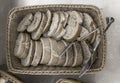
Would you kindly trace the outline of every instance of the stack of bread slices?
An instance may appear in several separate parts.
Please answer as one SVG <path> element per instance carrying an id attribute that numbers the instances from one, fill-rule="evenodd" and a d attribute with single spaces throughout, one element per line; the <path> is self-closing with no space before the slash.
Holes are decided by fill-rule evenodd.
<path id="1" fill-rule="evenodd" d="M 59 11 L 53 12 L 49 10 L 45 11 L 47 12 L 40 12 L 30 13 L 25 16 L 20 22 L 17 28 L 16 28 L 18 32 L 19 32 L 17 37 L 15 46 L 14 51 L 14 55 L 20 59 L 23 66 L 36 66 L 40 65 L 53 66 L 62 66 L 67 67 L 65 66 L 74 67 L 79 66 L 87 61 L 87 58 L 91 56 L 91 51 L 92 47 L 96 45 L 97 41 L 100 37 L 100 31 L 98 31 L 89 36 L 86 41 L 80 41 L 76 42 L 77 40 L 93 31 L 94 30 L 96 29 L 96 25 L 93 19 L 88 13 L 84 13 L 77 11 Z M 74 42 L 74 43 L 61 57 L 62 52 L 66 49 L 69 44 Z"/>

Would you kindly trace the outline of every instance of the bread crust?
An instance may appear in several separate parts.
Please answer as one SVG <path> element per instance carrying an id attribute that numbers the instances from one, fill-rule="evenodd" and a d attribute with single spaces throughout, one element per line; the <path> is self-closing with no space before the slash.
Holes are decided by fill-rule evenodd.
<path id="1" fill-rule="evenodd" d="M 34 16 L 34 19 L 30 25 L 28 26 L 27 31 L 30 32 L 35 32 L 33 31 L 37 30 L 38 27 L 41 21 L 42 17 L 41 12 L 36 12 Z"/>
<path id="2" fill-rule="evenodd" d="M 48 64 L 49 61 L 51 57 L 51 52 L 50 48 L 51 50 L 50 42 L 49 38 L 42 38 L 40 39 L 41 41 L 43 50 L 42 54 L 42 58 L 41 59 L 40 64 Z"/>
<path id="3" fill-rule="evenodd" d="M 20 32 L 24 32 L 28 27 L 31 23 L 32 19 L 33 21 L 33 17 L 32 13 L 27 14 L 23 19 L 22 19 L 17 28 L 17 31 Z"/>
<path id="4" fill-rule="evenodd" d="M 43 30 L 43 33 L 47 32 L 49 30 L 51 23 L 52 18 L 52 14 L 50 10 L 47 10 L 46 17 L 47 15 L 47 21 L 45 26 Z"/>
<path id="5" fill-rule="evenodd" d="M 42 43 L 39 41 L 35 41 L 35 51 L 33 59 L 31 63 L 32 66 L 37 66 L 39 63 L 42 57 L 42 50 L 43 52 Z"/>
<path id="6" fill-rule="evenodd" d="M 60 19 L 60 15 L 56 12 L 54 12 L 53 15 L 52 22 L 50 28 L 48 32 L 48 36 L 50 37 L 54 36 L 55 33 L 58 27 Z"/>
<path id="7" fill-rule="evenodd" d="M 29 55 L 25 58 L 21 59 L 21 64 L 24 66 L 30 66 L 34 56 L 35 50 L 35 43 L 32 39 L 30 42 L 30 48 L 28 54 Z"/>
<path id="8" fill-rule="evenodd" d="M 81 65 L 83 61 L 83 57 L 82 48 L 80 44 L 80 43 L 77 42 L 73 44 L 74 52 L 74 61 L 72 65 L 72 67 L 79 66 Z"/>
<path id="9" fill-rule="evenodd" d="M 31 36 L 32 34 L 32 39 L 34 40 L 38 40 L 41 36 L 43 32 L 43 30 L 45 26 L 47 21 L 45 20 L 47 19 L 44 13 L 42 15 L 42 19 L 40 24 L 37 30 L 33 32 L 32 32 Z"/>
<path id="10" fill-rule="evenodd" d="M 83 60 L 83 65 L 87 63 L 91 56 L 91 53 L 89 47 L 85 41 L 81 41 L 82 51 L 83 49 L 83 55 L 84 59 Z"/>
<path id="11" fill-rule="evenodd" d="M 81 25 L 79 24 L 82 24 L 81 18 L 82 19 L 80 14 L 78 12 L 74 11 L 70 11 L 68 12 L 69 16 L 68 21 L 68 25 L 66 27 L 66 32 L 64 36 L 63 37 L 66 41 L 71 42 L 75 41 L 76 39 L 77 41 L 77 38 L 79 35 L 81 31 Z"/>

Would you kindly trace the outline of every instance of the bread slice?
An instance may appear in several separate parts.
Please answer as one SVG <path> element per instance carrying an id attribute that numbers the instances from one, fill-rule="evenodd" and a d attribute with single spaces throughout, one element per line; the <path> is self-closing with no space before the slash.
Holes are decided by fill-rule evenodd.
<path id="1" fill-rule="evenodd" d="M 19 32 L 22 32 L 26 30 L 31 23 L 32 19 L 33 21 L 33 17 L 32 13 L 30 13 L 26 15 L 19 24 L 17 28 L 18 33 Z"/>
<path id="2" fill-rule="evenodd" d="M 43 32 L 43 30 L 45 26 L 47 21 L 46 22 L 47 18 L 46 16 L 43 12 L 41 23 L 37 30 L 33 32 L 32 33 L 32 39 L 34 40 L 38 40 L 42 34 Z"/>
<path id="3" fill-rule="evenodd" d="M 80 37 L 82 37 L 90 33 L 89 32 L 85 27 L 82 27 L 81 34 L 80 32 Z"/>
<path id="4" fill-rule="evenodd" d="M 80 43 L 77 42 L 73 44 L 74 52 L 74 61 L 72 65 L 73 67 L 78 66 L 80 66 L 81 65 L 83 61 L 83 57 L 82 48 L 80 44 Z"/>
<path id="5" fill-rule="evenodd" d="M 29 48 L 30 36 L 28 34 L 24 33 L 19 33 L 18 37 L 17 38 L 14 50 L 14 55 L 19 58 L 25 58 L 27 55 Z"/>
<path id="6" fill-rule="evenodd" d="M 92 17 L 88 14 L 87 13 L 83 13 L 84 19 L 83 26 L 87 29 L 88 29 L 89 32 L 92 32 L 95 28 L 96 30 L 96 27 Z M 97 33 L 93 33 L 90 37 L 89 35 L 88 41 L 89 40 L 91 44 L 93 43 L 95 39 L 95 34 Z"/>
<path id="7" fill-rule="evenodd" d="M 47 21 L 45 27 L 44 26 L 43 33 L 44 33 L 48 31 L 50 27 L 52 18 L 52 14 L 50 10 L 47 10 L 47 14 L 46 12 L 47 17 Z"/>
<path id="8" fill-rule="evenodd" d="M 72 65 L 74 61 L 74 55 L 73 46 L 69 48 L 66 52 L 66 60 L 63 66 L 72 66 Z"/>
<path id="9" fill-rule="evenodd" d="M 59 59 L 58 51 L 57 44 L 56 40 L 55 40 L 51 38 L 48 40 L 50 40 L 51 52 L 51 57 L 47 65 L 51 66 L 55 66 L 57 63 Z"/>
<path id="10" fill-rule="evenodd" d="M 83 22 L 83 17 L 82 13 L 80 13 L 76 11 L 68 11 L 67 13 L 69 14 L 68 23 L 68 25 L 72 25 L 72 26 L 76 25 L 76 23 L 81 25 Z"/>
<path id="11" fill-rule="evenodd" d="M 35 41 L 35 50 L 34 57 L 31 64 L 33 66 L 37 66 L 39 63 L 42 57 L 42 50 L 43 52 L 42 43 L 39 41 Z"/>
<path id="12" fill-rule="evenodd" d="M 69 26 L 69 24 L 66 28 L 66 32 L 64 36 L 63 37 L 66 41 L 71 42 L 75 41 L 75 39 L 76 41 L 81 31 L 81 26 L 78 24 L 74 25 L 76 26 Z"/>
<path id="13" fill-rule="evenodd" d="M 26 36 L 26 40 L 27 41 L 23 42 L 24 47 L 24 51 L 21 56 L 21 58 L 23 58 L 27 57 L 29 51 L 30 43 L 30 39 L 31 41 L 29 34 L 26 33 L 25 36 Z"/>
<path id="14" fill-rule="evenodd" d="M 42 17 L 41 12 L 36 12 L 34 16 L 34 20 L 32 22 L 28 27 L 27 30 L 28 32 L 32 32 L 36 30 L 37 30 L 38 27 L 41 22 Z"/>
<path id="15" fill-rule="evenodd" d="M 83 57 L 84 57 L 83 61 L 83 65 L 87 63 L 89 60 L 91 56 L 91 53 L 89 47 L 85 41 L 81 41 L 81 44 L 83 52 Z"/>
<path id="16" fill-rule="evenodd" d="M 32 39 L 30 42 L 30 46 L 28 54 L 29 55 L 25 58 L 21 59 L 21 64 L 24 66 L 30 66 L 34 56 L 35 50 L 35 43 Z"/>
<path id="17" fill-rule="evenodd" d="M 65 28 L 68 22 L 69 15 L 68 12 L 63 12 L 63 13 L 65 17 L 65 21 L 63 25 L 64 25 L 64 29 Z"/>
<path id="18" fill-rule="evenodd" d="M 21 43 L 25 42 L 25 34 L 23 33 L 19 33 L 17 38 L 16 41 L 14 50 L 14 54 L 15 56 L 20 58 L 20 56 L 24 51 L 24 45 Z"/>
<path id="19" fill-rule="evenodd" d="M 58 27 L 60 19 L 60 15 L 56 12 L 54 12 L 53 15 L 52 22 L 50 28 L 48 32 L 48 36 L 50 37 L 54 36 L 54 34 L 56 31 Z"/>
<path id="20" fill-rule="evenodd" d="M 22 44 L 16 43 L 14 50 L 14 55 L 18 58 L 23 58 L 22 54 L 23 54 L 25 47 L 24 49 L 24 44 L 20 43 Z"/>
<path id="21" fill-rule="evenodd" d="M 68 20 L 69 14 L 66 12 L 61 12 L 64 14 L 65 20 L 66 21 L 62 22 L 62 26 L 59 27 L 61 27 L 59 31 L 59 35 L 54 39 L 60 40 L 60 38 L 64 36 L 66 32 L 66 28 L 65 30 Z M 62 15 L 61 14 L 61 16 L 62 16 Z"/>
<path id="22" fill-rule="evenodd" d="M 82 26 L 82 29 L 79 37 L 78 38 L 79 41 L 82 37 L 84 37 L 89 34 L 89 32 L 86 28 Z M 90 37 L 85 38 L 88 39 Z"/>
<path id="23" fill-rule="evenodd" d="M 61 54 L 67 46 L 68 45 L 67 42 L 63 41 L 65 40 L 61 40 L 57 42 L 58 46 L 57 44 L 58 48 L 59 60 L 58 59 L 57 66 L 63 66 L 66 60 L 66 53 L 61 56 Z"/>
<path id="24" fill-rule="evenodd" d="M 60 17 L 59 23 L 57 28 L 55 32 L 53 37 L 56 39 L 57 39 L 57 36 L 64 30 L 66 30 L 64 28 L 65 16 L 63 13 L 64 12 L 58 12 L 58 13 Z M 65 33 L 65 32 L 64 31 L 64 33 Z M 64 35 L 64 34 L 63 33 L 63 35 Z M 61 36 L 62 38 L 62 35 Z M 60 37 L 60 36 L 59 35 L 59 37 Z"/>
<path id="25" fill-rule="evenodd" d="M 81 31 L 81 25 L 80 27 L 81 21 L 80 22 L 81 18 L 81 17 L 79 13 L 75 11 L 70 11 L 68 12 L 70 16 L 69 15 L 68 21 L 68 25 L 66 27 L 66 32 L 64 36 L 63 37 L 66 41 L 71 42 L 75 41 L 79 35 Z"/>
<path id="26" fill-rule="evenodd" d="M 83 23 L 83 13 L 79 12 L 80 18 L 80 19 L 79 21 L 81 26 Z"/>
<path id="27" fill-rule="evenodd" d="M 51 57 L 51 49 L 50 42 L 49 38 L 42 38 L 40 39 L 41 41 L 43 50 L 42 54 L 42 58 L 41 59 L 40 64 L 48 64 L 49 61 Z"/>
<path id="28" fill-rule="evenodd" d="M 18 43 L 22 43 L 26 41 L 26 33 L 18 33 L 18 35 L 16 41 Z"/>

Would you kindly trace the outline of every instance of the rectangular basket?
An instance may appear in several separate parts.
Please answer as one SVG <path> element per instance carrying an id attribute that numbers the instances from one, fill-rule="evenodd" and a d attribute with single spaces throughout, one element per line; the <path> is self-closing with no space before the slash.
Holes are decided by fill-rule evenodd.
<path id="1" fill-rule="evenodd" d="M 102 26 L 101 29 L 102 33 L 105 26 L 102 16 L 100 12 L 99 8 L 96 7 L 91 5 L 65 5 L 61 4 L 63 5 L 46 5 L 34 6 L 22 7 L 14 8 L 10 11 L 8 19 L 7 37 L 7 65 L 10 72 L 22 74 L 40 75 L 79 75 L 80 71 L 80 67 L 70 68 L 72 67 L 51 67 L 40 65 L 37 67 L 25 67 L 20 64 L 20 60 L 14 56 L 13 52 L 14 50 L 15 42 L 18 32 L 17 33 L 16 29 L 18 25 L 18 24 L 23 17 L 27 14 L 31 12 L 33 13 L 37 11 L 39 11 L 44 12 L 48 10 L 48 9 L 52 11 L 62 11 L 75 10 L 77 11 L 89 13 L 93 18 L 97 26 Z M 94 74 L 94 73 L 102 70 L 104 66 L 105 62 L 106 50 L 106 40 L 105 35 L 98 49 L 98 58 L 92 66 L 90 70 L 86 73 L 89 74 Z"/>

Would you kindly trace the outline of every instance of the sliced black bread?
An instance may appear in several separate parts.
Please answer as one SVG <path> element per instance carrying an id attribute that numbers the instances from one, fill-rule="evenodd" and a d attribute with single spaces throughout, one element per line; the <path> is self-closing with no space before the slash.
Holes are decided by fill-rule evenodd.
<path id="1" fill-rule="evenodd" d="M 43 30 L 46 24 L 47 20 L 47 18 L 45 14 L 43 12 L 42 17 L 42 19 L 40 24 L 37 30 L 33 32 L 32 32 L 31 36 L 32 34 L 32 39 L 34 40 L 38 40 L 41 36 L 43 32 Z"/>
<path id="2" fill-rule="evenodd" d="M 74 55 L 73 46 L 69 48 L 66 52 L 66 60 L 63 66 L 72 66 L 72 65 L 74 61 Z"/>
<path id="3" fill-rule="evenodd" d="M 49 30 L 51 23 L 52 18 L 52 14 L 50 10 L 47 10 L 46 14 L 47 20 L 46 24 L 43 30 L 43 33 L 47 32 Z"/>
<path id="4" fill-rule="evenodd" d="M 47 65 L 52 66 L 58 65 L 57 64 L 57 63 L 59 59 L 58 49 L 57 45 L 57 41 L 54 39 L 50 38 L 49 41 L 50 39 L 51 52 L 51 57 Z"/>
<path id="5" fill-rule="evenodd" d="M 14 55 L 19 58 L 25 58 L 27 56 L 30 44 L 30 40 L 31 40 L 29 35 L 26 33 L 19 33 L 18 37 L 17 38 L 14 50 Z"/>
<path id="6" fill-rule="evenodd" d="M 59 12 L 60 18 L 59 24 L 55 33 L 53 37 L 58 40 L 65 34 L 66 30 L 67 29 L 63 29 L 65 28 L 64 24 L 65 25 L 66 18 L 63 12 Z"/>
<path id="7" fill-rule="evenodd" d="M 41 41 L 35 41 L 35 51 L 33 59 L 31 65 L 33 66 L 37 66 L 39 63 L 42 57 L 42 54 L 43 50 Z"/>
<path id="8" fill-rule="evenodd" d="M 61 40 L 56 43 L 58 43 L 57 47 L 58 45 L 58 53 L 60 57 L 59 58 L 58 63 L 57 61 L 57 66 L 63 66 L 65 64 L 66 58 L 66 53 L 61 56 L 61 54 L 68 45 L 67 42 L 63 41 L 65 40 Z"/>
<path id="9" fill-rule="evenodd" d="M 81 25 L 79 24 L 83 24 L 81 22 L 82 17 L 81 16 L 78 12 L 74 11 L 70 11 L 68 12 L 69 16 L 68 21 L 68 25 L 66 27 L 66 32 L 64 36 L 63 37 L 66 41 L 71 42 L 76 40 L 79 35 L 81 31 Z"/>
<path id="10" fill-rule="evenodd" d="M 85 41 L 81 41 L 81 44 L 83 52 L 83 58 L 84 56 L 83 61 L 83 65 L 87 63 L 89 60 L 91 56 L 91 52 L 89 48 L 89 47 Z"/>
<path id="11" fill-rule="evenodd" d="M 77 42 L 76 41 L 73 45 L 74 53 L 74 61 L 72 65 L 73 67 L 78 66 L 80 66 L 82 64 L 83 60 L 83 56 L 81 44 Z"/>
<path id="12" fill-rule="evenodd" d="M 17 28 L 18 33 L 19 32 L 22 32 L 26 30 L 31 23 L 32 19 L 33 21 L 33 17 L 32 13 L 30 13 L 26 15 L 19 24 Z"/>
<path id="13" fill-rule="evenodd" d="M 91 32 L 96 29 L 96 27 L 92 17 L 87 13 L 83 13 L 83 18 L 84 16 L 83 22 L 83 26 L 87 29 L 88 29 L 89 32 Z M 94 34 L 91 34 L 91 37 L 90 35 L 88 39 L 92 45 L 93 41 L 94 43 L 96 33 L 92 33 Z"/>
<path id="14" fill-rule="evenodd" d="M 32 22 L 28 27 L 27 30 L 28 32 L 32 32 L 36 30 L 38 27 L 41 21 L 42 16 L 41 13 L 42 12 L 36 12 L 34 16 L 34 20 Z"/>
<path id="15" fill-rule="evenodd" d="M 52 22 L 50 28 L 48 32 L 48 36 L 50 37 L 54 36 L 55 33 L 58 27 L 60 20 L 60 15 L 56 12 L 54 12 L 53 15 Z"/>
<path id="16" fill-rule="evenodd" d="M 48 64 L 49 60 L 50 62 L 51 54 L 51 49 L 50 42 L 49 38 L 43 38 L 39 39 L 41 40 L 43 50 L 42 54 L 42 58 L 41 59 L 40 64 Z"/>
<path id="17" fill-rule="evenodd" d="M 30 46 L 28 54 L 26 58 L 21 59 L 21 64 L 24 66 L 30 66 L 34 56 L 35 50 L 35 43 L 32 39 L 30 42 Z"/>

